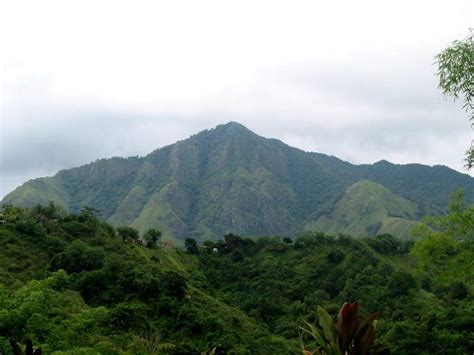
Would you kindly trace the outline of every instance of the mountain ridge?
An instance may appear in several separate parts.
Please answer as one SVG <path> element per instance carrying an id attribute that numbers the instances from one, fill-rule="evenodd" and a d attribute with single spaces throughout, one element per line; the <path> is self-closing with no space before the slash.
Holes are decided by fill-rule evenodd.
<path id="1" fill-rule="evenodd" d="M 361 180 L 369 180 L 389 190 L 392 194 L 413 202 L 417 207 L 416 220 L 428 214 L 443 213 L 453 191 L 461 187 L 465 190 L 467 203 L 474 202 L 474 178 L 442 166 L 429 167 L 419 164 L 398 165 L 383 160 L 374 164 L 355 165 L 335 157 L 319 153 L 302 151 L 275 139 L 261 137 L 239 123 L 232 122 L 202 131 L 186 139 L 155 150 L 142 157 L 101 159 L 79 167 L 59 171 L 55 176 L 31 180 L 5 196 L 1 203 L 26 206 L 53 201 L 63 206 L 70 212 L 78 212 L 84 205 L 100 209 L 105 219 L 116 225 L 128 224 L 143 232 L 149 228 L 160 228 L 169 239 L 182 240 L 190 235 L 198 239 L 216 238 L 226 233 L 233 233 L 252 236 L 265 235 L 289 235 L 301 231 L 324 215 L 332 212 L 349 187 Z"/>

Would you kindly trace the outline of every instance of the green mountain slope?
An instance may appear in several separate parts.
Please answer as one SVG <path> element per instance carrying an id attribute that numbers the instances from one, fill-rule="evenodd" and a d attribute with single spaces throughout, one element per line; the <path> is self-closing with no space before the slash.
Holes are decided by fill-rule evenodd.
<path id="1" fill-rule="evenodd" d="M 367 179 L 385 187 L 395 194 L 413 202 L 417 208 L 415 219 L 430 213 L 442 213 L 453 191 L 461 187 L 465 190 L 467 203 L 474 202 L 474 178 L 445 167 L 430 167 L 419 165 L 397 165 L 386 162 L 357 166 L 323 154 L 305 152 L 287 145 L 280 141 L 259 136 L 238 123 L 233 122 L 199 133 L 187 139 L 157 150 L 144 157 L 103 159 L 77 168 L 60 171 L 53 177 L 31 180 L 7 195 L 1 203 L 23 206 L 31 206 L 51 200 L 63 206 L 70 212 L 77 212 L 85 205 L 101 210 L 103 217 L 115 225 L 132 225 L 142 232 L 151 227 L 162 229 L 166 238 L 183 241 L 188 235 L 198 239 L 213 238 L 229 233 L 252 236 L 265 235 L 289 235 L 302 230 L 306 226 L 331 213 L 348 188 L 362 179 Z M 404 231 L 407 223 L 393 218 L 384 225 L 392 231 Z"/>
<path id="2" fill-rule="evenodd" d="M 319 217 L 317 221 L 309 224 L 306 229 L 316 231 L 321 231 L 332 234 L 337 234 L 341 233 L 358 237 L 372 236 L 386 233 L 403 237 L 407 237 L 411 228 L 416 224 L 415 220 L 418 212 L 416 204 L 401 197 L 395 195 L 384 187 L 376 183 L 366 180 L 361 180 L 349 188 L 341 199 L 335 206 L 334 210 L 330 213 Z"/>
<path id="3" fill-rule="evenodd" d="M 70 197 L 68 192 L 62 186 L 58 179 L 50 177 L 46 177 L 29 181 L 19 188 L 15 190 L 10 194 L 6 196 L 4 200 L 6 204 L 14 204 L 20 206 L 33 206 L 37 204 L 42 204 L 46 205 L 49 201 L 53 201 L 58 204 L 67 207 L 70 203 Z"/>

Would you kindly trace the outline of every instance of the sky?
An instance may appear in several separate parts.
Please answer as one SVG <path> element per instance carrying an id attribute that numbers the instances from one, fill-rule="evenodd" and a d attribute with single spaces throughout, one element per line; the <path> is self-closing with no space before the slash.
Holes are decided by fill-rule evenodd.
<path id="1" fill-rule="evenodd" d="M 279 139 L 292 146 L 336 156 L 356 164 L 371 163 L 384 159 L 397 163 L 442 164 L 463 172 L 463 158 L 473 136 L 467 116 L 460 104 L 444 99 L 437 87 L 435 56 L 454 40 L 465 38 L 474 24 L 474 2 L 470 0 L 430 1 L 419 0 L 375 1 L 257 1 L 179 1 L 67 1 L 16 1 L 0 2 L 0 198 L 31 178 L 54 175 L 57 171 L 113 156 L 142 156 L 156 149 L 222 123 L 237 121 L 262 136 Z"/>

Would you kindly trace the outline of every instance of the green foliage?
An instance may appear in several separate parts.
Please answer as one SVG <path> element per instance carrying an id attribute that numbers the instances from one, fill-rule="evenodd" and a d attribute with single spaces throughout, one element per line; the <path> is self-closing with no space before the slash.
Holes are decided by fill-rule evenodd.
<path id="1" fill-rule="evenodd" d="M 401 271 L 397 271 L 391 275 L 390 280 L 388 284 L 388 288 L 391 294 L 395 297 L 406 295 L 413 289 L 417 288 L 417 283 L 414 277 L 410 273 Z"/>
<path id="2" fill-rule="evenodd" d="M 327 257 L 327 260 L 331 263 L 337 264 L 343 261 L 345 257 L 345 254 L 339 250 L 335 249 L 330 251 Z"/>
<path id="3" fill-rule="evenodd" d="M 102 260 L 104 256 L 100 248 L 90 246 L 80 240 L 75 240 L 61 253 L 56 254 L 51 260 L 51 269 L 55 271 L 61 269 L 62 269 L 69 273 L 79 273 L 83 271 L 89 271 L 98 269 L 102 267 Z"/>
<path id="4" fill-rule="evenodd" d="M 412 251 L 419 261 L 419 266 L 430 278 L 430 288 L 436 293 L 447 299 L 462 300 L 470 298 L 474 287 L 474 258 L 474 205 L 465 206 L 463 193 L 459 191 L 454 194 L 449 207 L 449 213 L 443 216 L 426 218 L 423 224 L 413 231 L 417 240 Z"/>
<path id="5" fill-rule="evenodd" d="M 139 240 L 139 231 L 131 227 L 125 226 L 123 227 L 118 227 L 117 229 L 117 233 L 120 238 L 124 241 L 132 241 L 134 242 Z"/>
<path id="6" fill-rule="evenodd" d="M 463 40 L 456 40 L 447 48 L 436 56 L 438 67 L 439 87 L 445 96 L 458 100 L 460 96 L 462 97 L 463 107 L 469 114 L 470 120 L 474 120 L 474 37 L 472 33 Z M 471 144 L 471 148 L 467 151 L 466 166 L 470 169 L 474 166 L 474 149 Z"/>
<path id="7" fill-rule="evenodd" d="M 357 298 L 368 313 L 379 312 L 375 348 L 390 347 L 393 353 L 411 353 L 429 354 L 442 352 L 465 353 L 471 350 L 474 340 L 471 330 L 474 313 L 472 282 L 474 253 L 469 226 L 472 221 L 470 208 L 458 197 L 451 205 L 449 215 L 428 220 L 418 228 L 418 239 L 411 253 L 412 243 L 386 235 L 363 239 L 340 235 L 335 237 L 320 233 L 307 233 L 293 237 L 294 243 L 288 243 L 279 237 L 251 239 L 228 233 L 219 241 L 206 241 L 199 246 L 195 240 L 187 243 L 192 253 L 168 247 L 152 248 L 117 237 L 114 229 L 90 213 L 54 215 L 41 208 L 30 209 L 6 208 L 4 214 L 8 222 L 0 226 L 0 353 L 9 353 L 11 338 L 23 347 L 29 339 L 46 353 L 198 353 L 212 350 L 230 353 L 298 353 L 299 329 L 304 320 L 319 327 L 327 341 L 332 331 L 328 322 L 318 323 L 317 318 L 335 319 L 341 304 Z M 338 348 L 342 345 L 354 349 L 355 341 L 332 341 Z M 304 339 L 308 348 L 318 348 L 317 340 Z M 327 310 L 327 315 L 313 312 L 319 305 Z M 347 332 L 353 336 L 352 327 L 347 327 Z"/>
<path id="8" fill-rule="evenodd" d="M 469 206 L 465 206 L 464 199 L 464 191 L 460 190 L 454 193 L 448 209 L 449 215 L 438 217 L 431 217 L 426 219 L 427 225 L 436 231 L 446 235 L 448 235 L 459 241 L 468 242 L 474 240 L 474 205 Z"/>
<path id="9" fill-rule="evenodd" d="M 158 230 L 153 228 L 151 229 L 149 229 L 143 236 L 144 241 L 145 239 L 146 245 L 147 247 L 152 248 L 156 247 L 161 238 L 162 233 Z"/>
<path id="10" fill-rule="evenodd" d="M 369 238 L 364 239 L 365 242 L 378 253 L 388 255 L 403 254 L 407 253 L 413 243 L 410 241 L 405 241 L 395 237 L 390 234 L 384 234 Z"/>
<path id="11" fill-rule="evenodd" d="M 436 233 L 431 231 L 418 229 L 417 233 L 423 232 L 428 236 L 420 240 L 416 243 L 412 253 L 420 260 L 420 264 L 427 269 L 435 266 L 436 265 L 443 266 L 450 262 L 453 256 L 457 255 L 461 246 L 460 243 L 451 236 L 440 233 Z"/>
<path id="12" fill-rule="evenodd" d="M 245 352 L 271 353 L 297 348 L 297 342 L 272 335 L 265 325 L 249 317 L 237 308 L 228 305 L 209 293 L 207 278 L 198 268 L 196 257 L 175 249 L 147 248 L 136 243 L 129 243 L 130 238 L 117 238 L 114 229 L 99 220 L 91 213 L 59 216 L 48 232 L 51 218 L 36 218 L 45 215 L 43 208 L 27 209 L 8 208 L 8 224 L 0 225 L 0 353 L 11 353 L 10 339 L 15 340 L 23 348 L 29 339 L 46 353 L 68 354 L 111 353 L 198 353 L 215 348 L 231 352 Z"/>
<path id="13" fill-rule="evenodd" d="M 420 260 L 423 266 L 428 268 L 433 265 L 445 265 L 454 261 L 453 256 L 457 256 L 462 259 L 464 255 L 463 251 L 470 249 L 474 242 L 474 205 L 469 206 L 465 206 L 464 201 L 464 195 L 462 191 L 459 191 L 454 194 L 450 204 L 448 214 L 443 216 L 426 218 L 423 223 L 418 228 L 414 229 L 413 234 L 417 240 L 413 252 Z M 469 271 L 472 269 L 468 269 L 464 271 Z"/>
<path id="14" fill-rule="evenodd" d="M 437 353 L 442 349 L 460 353 L 468 351 L 474 339 L 468 330 L 470 325 L 452 327 L 454 321 L 447 315 L 467 313 L 460 317 L 464 321 L 474 315 L 472 300 L 461 284 L 448 284 L 442 289 L 431 284 L 435 274 L 430 276 L 416 268 L 416 260 L 408 254 L 412 242 L 396 240 L 391 236 L 383 235 L 373 239 L 355 240 L 346 236 L 333 237 L 318 233 L 299 236 L 292 245 L 270 238 L 257 239 L 253 245 L 245 247 L 242 243 L 230 249 L 225 240 L 212 244 L 219 245 L 220 252 L 202 252 L 199 257 L 201 265 L 216 296 L 243 310 L 250 316 L 266 324 L 273 333 L 289 338 L 298 338 L 297 329 L 304 320 L 315 325 L 314 309 L 321 305 L 334 317 L 341 303 L 358 298 L 368 312 L 381 312 L 377 326 L 377 340 L 375 346 L 381 349 L 388 346 L 395 353 L 408 353 L 414 349 L 421 354 Z M 309 339 L 306 345 L 310 348 L 318 348 Z M 241 256 L 237 261 L 233 255 L 238 250 Z"/>
<path id="15" fill-rule="evenodd" d="M 82 216 L 84 216 L 87 218 L 97 218 L 101 216 L 102 214 L 100 210 L 92 207 L 87 206 L 83 206 L 80 212 L 81 217 Z"/>
<path id="16" fill-rule="evenodd" d="M 443 94 L 457 99 L 462 96 L 464 107 L 467 111 L 472 111 L 474 107 L 474 44 L 473 35 L 472 34 L 463 40 L 456 40 L 447 48 L 442 52 L 436 56 L 438 66 L 439 86 Z M 473 115 L 470 119 L 474 119 Z"/>

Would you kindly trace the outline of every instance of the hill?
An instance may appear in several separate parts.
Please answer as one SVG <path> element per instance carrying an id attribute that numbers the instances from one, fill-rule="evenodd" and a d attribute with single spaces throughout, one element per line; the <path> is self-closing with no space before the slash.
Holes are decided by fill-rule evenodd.
<path id="1" fill-rule="evenodd" d="M 197 239 L 214 238 L 229 233 L 252 236 L 267 235 L 289 235 L 315 225 L 326 226 L 321 220 L 322 216 L 338 216 L 336 209 L 349 187 L 362 180 L 368 180 L 387 188 L 391 193 L 414 204 L 417 212 L 408 219 L 417 219 L 428 214 L 439 214 L 444 212 L 453 190 L 464 188 L 467 202 L 474 202 L 474 178 L 442 166 L 430 167 L 416 164 L 398 165 L 383 161 L 370 165 L 354 165 L 324 154 L 305 152 L 287 145 L 280 141 L 259 136 L 238 123 L 232 122 L 199 133 L 187 139 L 157 150 L 144 157 L 102 159 L 80 167 L 61 171 L 53 177 L 41 178 L 29 181 L 6 196 L 1 203 L 22 206 L 33 206 L 38 203 L 56 202 L 70 212 L 78 212 L 84 205 L 100 209 L 104 218 L 114 225 L 130 225 L 142 231 L 152 227 L 159 228 L 168 239 L 183 240 L 189 235 Z M 391 220 L 394 225 L 390 230 L 404 232 L 406 224 Z M 374 211 L 373 217 L 387 215 L 382 211 Z M 373 225 L 385 222 L 373 219 Z M 387 229 L 390 221 L 385 220 Z M 368 227 L 360 225 L 359 230 Z"/>
<path id="2" fill-rule="evenodd" d="M 415 221 L 418 211 L 416 204 L 392 193 L 387 189 L 380 185 L 367 180 L 361 180 L 349 188 L 341 199 L 336 204 L 332 212 L 326 215 L 322 215 L 316 222 L 308 225 L 306 229 L 316 231 L 324 231 L 331 234 L 345 234 L 357 237 L 374 236 L 378 234 L 390 234 L 402 237 L 408 237 L 411 229 L 417 223 Z"/>
<path id="3" fill-rule="evenodd" d="M 411 244 L 388 235 L 354 239 L 347 236 L 332 237 L 319 233 L 308 233 L 292 239 L 268 238 L 252 239 L 229 235 L 216 242 L 206 241 L 192 253 L 170 247 L 166 242 L 145 247 L 140 240 L 122 238 L 112 226 L 96 218 L 89 209 L 69 216 L 51 205 L 32 209 L 7 208 L 4 212 L 5 224 L 0 224 L 0 353 L 10 353 L 8 339 L 14 339 L 23 345 L 29 338 L 47 354 L 174 354 L 211 352 L 218 353 L 299 354 L 301 338 L 309 348 L 314 345 L 308 337 L 300 338 L 300 327 L 304 321 L 316 322 L 316 305 L 323 305 L 334 318 L 343 302 L 359 299 L 364 313 L 378 311 L 377 345 L 389 347 L 396 354 L 469 353 L 474 343 L 474 335 L 471 330 L 474 313 L 472 294 L 472 261 L 472 240 L 463 242 L 462 254 L 455 254 L 451 248 L 442 262 L 456 262 L 458 272 L 447 277 L 438 257 L 428 270 L 418 267 L 419 259 L 409 253 Z"/>
<path id="4" fill-rule="evenodd" d="M 87 212 L 76 215 L 64 215 L 50 206 L 31 210 L 11 209 L 5 213 L 6 223 L 0 225 L 0 354 L 10 353 L 9 338 L 25 344 L 26 339 L 32 339 L 35 346 L 41 346 L 44 353 L 67 354 L 107 353 L 144 354 L 152 353 L 169 354 L 199 353 L 216 348 L 239 353 L 253 351 L 261 353 L 297 349 L 297 342 L 271 334 L 265 324 L 249 317 L 241 310 L 225 303 L 208 292 L 203 273 L 197 270 L 199 263 L 196 257 L 165 245 L 160 248 L 145 248 L 140 242 L 121 241 L 112 227 Z"/>

